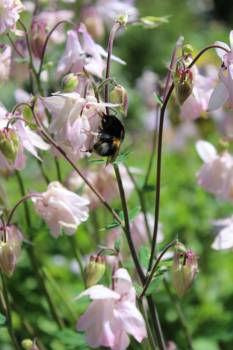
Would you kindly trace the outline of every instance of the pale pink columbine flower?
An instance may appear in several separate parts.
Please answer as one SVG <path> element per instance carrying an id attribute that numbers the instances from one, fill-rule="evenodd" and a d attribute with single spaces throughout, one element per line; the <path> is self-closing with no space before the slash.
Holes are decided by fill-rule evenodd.
<path id="1" fill-rule="evenodd" d="M 74 12 L 69 10 L 60 10 L 58 11 L 43 11 L 38 14 L 35 18 L 38 22 L 45 23 L 46 25 L 47 32 L 49 32 L 58 22 L 63 21 L 71 21 L 74 16 Z M 60 24 L 53 33 L 51 37 L 51 40 L 56 44 L 60 44 L 64 42 L 66 38 L 64 29 L 64 25 Z"/>
<path id="2" fill-rule="evenodd" d="M 34 156 L 39 159 L 40 159 L 37 152 L 37 149 L 43 150 L 47 150 L 51 147 L 41 139 L 42 138 L 35 132 L 30 129 L 23 120 L 23 115 L 19 113 L 12 114 L 7 112 L 5 108 L 1 104 L 0 113 L 0 133 L 1 137 L 0 148 L 0 169 L 10 171 L 17 170 L 21 170 L 25 167 L 26 161 L 26 157 L 24 153 L 25 149 L 29 152 Z M 8 124 L 13 117 L 15 123 Z"/>
<path id="3" fill-rule="evenodd" d="M 8 45 L 2 45 L 0 48 L 0 83 L 3 83 L 8 81 L 9 76 L 10 72 L 11 60 L 11 47 Z"/>
<path id="4" fill-rule="evenodd" d="M 23 240 L 23 235 L 15 225 L 10 225 L 2 227 L 1 225 L 0 230 L 0 269 L 9 277 L 12 275 L 15 269 L 17 263 L 20 256 L 21 249 L 21 245 Z"/>
<path id="5" fill-rule="evenodd" d="M 85 25 L 81 23 L 77 30 L 71 30 L 67 32 L 67 42 L 66 46 L 65 51 L 58 64 L 57 71 L 58 77 L 62 77 L 61 76 L 71 72 L 74 73 L 81 73 L 84 67 L 89 73 L 94 75 L 102 79 L 102 74 L 105 67 L 105 63 L 103 59 L 107 57 L 107 53 L 100 45 L 96 44 L 90 35 L 87 31 Z M 113 55 L 112 54 L 112 59 L 122 64 L 126 63 Z"/>
<path id="6" fill-rule="evenodd" d="M 226 104 L 227 107 L 233 108 L 233 29 L 230 33 L 230 47 L 223 42 L 216 42 L 215 44 L 220 46 L 224 48 L 224 50 L 220 48 L 216 49 L 218 55 L 222 61 L 222 64 L 219 72 L 219 76 L 220 82 L 215 88 L 211 96 L 209 103 L 209 110 L 215 110 Z"/>
<path id="7" fill-rule="evenodd" d="M 51 229 L 51 233 L 54 237 L 58 237 L 61 233 L 62 227 L 67 235 L 73 235 L 80 224 L 88 219 L 88 213 L 89 211 L 88 206 L 89 202 L 88 199 L 82 197 L 68 190 L 58 182 L 51 182 L 48 186 L 47 191 L 42 193 L 36 193 L 36 196 L 32 198 L 33 203 L 35 208 L 37 212 L 46 222 Z"/>
<path id="8" fill-rule="evenodd" d="M 216 250 L 224 250 L 233 248 L 233 216 L 227 218 L 213 221 L 214 225 L 221 227 L 221 228 L 213 243 L 212 244 L 212 248 Z"/>
<path id="9" fill-rule="evenodd" d="M 211 143 L 201 140 L 196 143 L 196 148 L 198 153 L 200 157 L 204 162 L 204 164 L 200 170 L 197 175 L 198 180 L 198 184 L 207 191 L 213 194 L 219 198 L 224 200 L 228 200 L 232 201 L 233 197 L 233 158 L 228 152 L 224 152 L 218 156 L 216 149 Z"/>
<path id="10" fill-rule="evenodd" d="M 182 119 L 187 120 L 192 120 L 197 118 L 201 116 L 205 112 L 207 112 L 208 108 L 209 100 L 213 90 L 215 79 L 215 75 L 212 71 L 210 76 L 206 76 L 201 74 L 200 73 L 195 65 L 192 69 L 193 85 L 192 93 L 184 102 L 181 106 L 180 115 Z"/>
<path id="11" fill-rule="evenodd" d="M 114 281 L 114 290 L 113 290 L 102 285 L 96 285 L 86 290 L 78 296 L 78 299 L 84 296 L 88 296 L 93 300 L 84 315 L 81 316 L 76 327 L 78 331 L 85 331 L 87 343 L 94 348 L 101 346 L 109 347 L 113 350 L 124 350 L 128 347 L 130 342 L 129 335 L 132 335 L 140 343 L 147 335 L 145 321 L 136 306 L 136 293 L 127 270 L 120 268 L 115 273 L 113 277 Z"/>
<path id="12" fill-rule="evenodd" d="M 112 166 L 103 167 L 98 167 L 98 170 L 85 170 L 84 172 L 87 177 L 93 185 L 104 198 L 107 202 L 111 202 L 115 198 L 116 198 L 119 193 L 119 191 L 116 183 L 115 174 Z M 83 195 L 90 200 L 90 207 L 92 210 L 98 207 L 101 203 L 97 197 L 90 188 L 86 186 L 84 182 L 77 173 L 73 171 L 68 177 L 66 182 L 68 187 L 69 188 L 74 191 L 81 189 L 83 190 Z M 128 198 L 132 192 L 134 188 L 134 186 L 124 166 L 123 165 L 119 165 L 126 197 Z M 133 168 L 131 170 L 134 174 L 139 172 L 141 170 Z"/>
<path id="13" fill-rule="evenodd" d="M 96 8 L 105 23 L 110 26 L 113 24 L 114 20 L 116 20 L 118 16 L 123 15 L 127 15 L 129 21 L 133 21 L 137 19 L 138 15 L 138 11 L 136 7 L 134 5 L 134 1 L 130 0 L 122 1 L 124 0 L 98 0 L 96 4 Z"/>
<path id="14" fill-rule="evenodd" d="M 100 113 L 104 113 L 106 105 L 113 107 L 117 105 L 111 104 L 106 104 L 101 102 L 97 102 L 96 98 L 89 94 L 85 99 L 75 92 L 70 93 L 58 93 L 54 94 L 50 97 L 45 98 L 41 98 L 44 105 L 52 115 L 52 121 L 49 129 L 51 133 L 53 133 L 55 138 L 58 143 L 74 161 L 84 157 L 91 148 L 96 134 L 101 121 Z"/>
<path id="15" fill-rule="evenodd" d="M 19 14 L 24 10 L 24 6 L 21 2 L 20 0 L 0 0 L 0 34 L 2 34 L 7 31 L 9 30 L 13 30 L 13 32 L 16 28 L 16 23 L 20 17 Z"/>

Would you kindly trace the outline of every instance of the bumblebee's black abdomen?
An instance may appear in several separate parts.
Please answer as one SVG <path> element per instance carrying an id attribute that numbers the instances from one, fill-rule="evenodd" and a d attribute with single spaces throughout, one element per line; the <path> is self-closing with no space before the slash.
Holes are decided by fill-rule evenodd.
<path id="1" fill-rule="evenodd" d="M 112 115 L 107 115 L 103 117 L 102 124 L 102 133 L 113 136 L 118 139 L 123 140 L 124 138 L 124 128 L 120 120 L 116 117 Z"/>

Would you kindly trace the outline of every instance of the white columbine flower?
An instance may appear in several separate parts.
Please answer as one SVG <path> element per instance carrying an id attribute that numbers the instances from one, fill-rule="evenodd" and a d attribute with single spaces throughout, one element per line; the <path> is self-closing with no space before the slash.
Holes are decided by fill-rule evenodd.
<path id="1" fill-rule="evenodd" d="M 46 222 L 51 229 L 51 233 L 54 237 L 58 237 L 61 233 L 61 229 L 63 228 L 66 234 L 70 235 L 74 234 L 77 228 L 80 224 L 88 219 L 88 208 L 89 200 L 82 197 L 68 190 L 64 187 L 58 182 L 51 182 L 48 186 L 47 191 L 42 193 L 37 193 L 35 197 L 32 198 L 35 208 L 37 212 Z"/>
<path id="2" fill-rule="evenodd" d="M 16 23 L 18 20 L 20 16 L 19 15 L 24 9 L 24 5 L 22 4 L 20 0 L 0 0 L 0 34 L 2 34 L 7 31 L 10 30 L 15 30 L 16 28 Z"/>

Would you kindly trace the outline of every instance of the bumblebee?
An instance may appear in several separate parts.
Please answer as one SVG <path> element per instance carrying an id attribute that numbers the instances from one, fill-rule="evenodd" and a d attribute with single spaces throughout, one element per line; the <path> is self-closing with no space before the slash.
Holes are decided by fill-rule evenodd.
<path id="1" fill-rule="evenodd" d="M 99 128 L 98 135 L 96 141 L 93 146 L 93 150 L 99 155 L 104 157 L 108 157 L 107 164 L 115 160 L 119 152 L 120 148 L 125 136 L 125 131 L 123 125 L 119 119 L 113 115 L 104 115 L 102 118 L 101 125 Z"/>

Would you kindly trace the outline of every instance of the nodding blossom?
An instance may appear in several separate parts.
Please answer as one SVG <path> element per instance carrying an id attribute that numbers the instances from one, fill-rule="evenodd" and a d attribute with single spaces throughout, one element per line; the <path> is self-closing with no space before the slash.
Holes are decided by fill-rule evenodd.
<path id="1" fill-rule="evenodd" d="M 9 76 L 10 72 L 11 60 L 11 47 L 8 45 L 4 45 L 0 46 L 0 83 L 3 83 L 8 81 Z"/>
<path id="2" fill-rule="evenodd" d="M 23 120 L 23 115 L 19 113 L 12 114 L 7 112 L 1 104 L 0 113 L 0 169 L 8 171 L 18 170 L 22 170 L 25 166 L 26 162 L 26 158 L 24 152 L 26 150 L 39 159 L 40 159 L 37 152 L 37 149 L 43 150 L 47 150 L 51 147 L 41 139 L 42 138 L 35 132 L 30 129 Z M 8 124 L 11 119 L 12 123 Z"/>
<path id="3" fill-rule="evenodd" d="M 3 227 L 2 225 L 0 228 L 0 269 L 9 277 L 12 275 L 15 269 L 18 260 L 20 255 L 22 240 L 23 242 L 23 236 L 22 234 L 15 225 L 10 225 Z"/>
<path id="4" fill-rule="evenodd" d="M 213 194 L 217 197 L 223 200 L 227 200 L 232 201 L 233 199 L 233 157 L 226 151 L 219 155 L 218 156 L 216 149 L 211 143 L 201 140 L 197 142 L 196 147 L 198 153 L 200 157 L 205 163 L 197 174 L 198 184 L 207 191 Z"/>
<path id="5" fill-rule="evenodd" d="M 65 51 L 58 64 L 57 72 L 58 77 L 62 77 L 61 76 L 71 72 L 74 73 L 81 73 L 84 67 L 87 72 L 98 77 L 98 78 L 102 78 L 102 74 L 105 67 L 105 61 L 102 59 L 107 57 L 107 53 L 100 45 L 96 44 L 90 35 L 87 31 L 85 26 L 82 22 L 77 30 L 71 30 L 67 32 L 67 42 L 66 46 Z M 122 64 L 126 63 L 112 54 L 111 58 L 116 61 Z"/>
<path id="6" fill-rule="evenodd" d="M 88 207 L 89 203 L 88 199 L 82 197 L 68 190 L 58 182 L 51 182 L 48 186 L 47 191 L 40 193 L 36 193 L 36 196 L 32 198 L 34 205 L 35 209 L 40 216 L 46 221 L 51 230 L 51 234 L 55 237 L 57 237 L 61 234 L 61 230 L 64 229 L 64 232 L 68 235 L 73 235 L 77 229 L 80 224 L 88 219 L 88 214 L 89 210 Z"/>
<path id="7" fill-rule="evenodd" d="M 219 108 L 224 105 L 230 108 L 233 108 L 233 29 L 230 33 L 230 47 L 223 42 L 217 42 L 214 44 L 221 46 L 223 49 L 220 48 L 216 49 L 217 53 L 220 58 L 222 62 L 219 73 L 219 77 L 220 81 L 215 88 L 211 96 L 209 103 L 209 110 L 215 110 Z"/>
<path id="8" fill-rule="evenodd" d="M 75 92 L 69 93 L 58 93 L 46 98 L 42 98 L 42 102 L 52 115 L 52 121 L 49 128 L 50 132 L 54 134 L 54 137 L 57 142 L 75 162 L 86 155 L 92 147 L 93 142 L 101 121 L 101 117 L 100 114 L 105 112 L 106 105 L 110 106 L 114 106 L 116 105 L 98 102 L 94 96 L 88 95 L 85 99 Z"/>
<path id="9" fill-rule="evenodd" d="M 92 301 L 84 315 L 81 316 L 77 325 L 77 331 L 85 331 L 87 342 L 91 347 L 96 348 L 100 346 L 104 346 L 109 347 L 113 350 L 125 350 L 128 346 L 130 342 L 129 335 L 132 335 L 140 343 L 147 335 L 145 321 L 136 306 L 136 293 L 132 283 L 132 281 L 128 273 L 124 268 L 120 268 L 115 273 L 113 277 L 114 283 L 114 289 L 108 288 L 102 285 L 96 285 L 86 290 L 77 297 L 78 299 L 84 296 L 89 296 Z"/>
<path id="10" fill-rule="evenodd" d="M 212 248 L 216 250 L 222 250 L 231 249 L 233 246 L 233 216 L 227 218 L 213 221 L 213 224 L 218 227 L 220 227 L 220 229 L 213 243 L 212 244 Z"/>
<path id="11" fill-rule="evenodd" d="M 24 11 L 24 6 L 20 0 L 0 0 L 0 34 L 2 34 L 6 32 L 7 31 L 12 30 L 12 31 L 16 30 L 16 23 L 20 17 L 20 12 Z"/>

